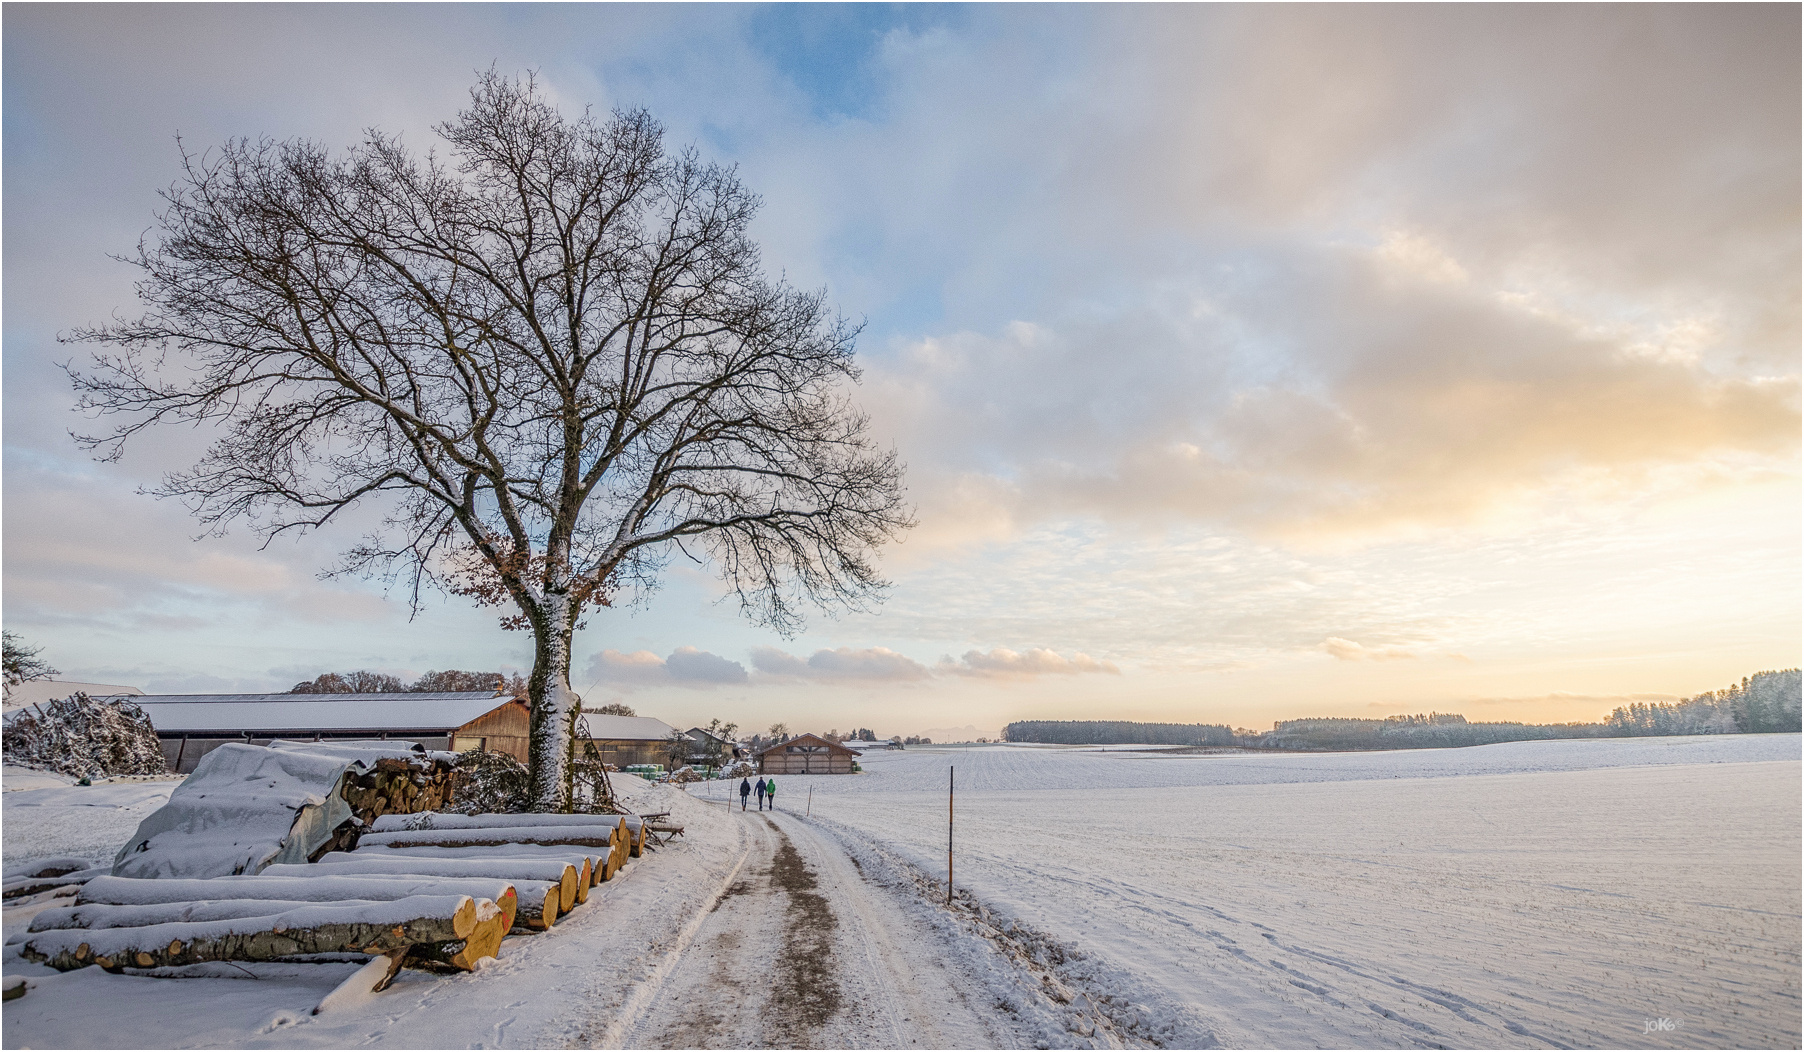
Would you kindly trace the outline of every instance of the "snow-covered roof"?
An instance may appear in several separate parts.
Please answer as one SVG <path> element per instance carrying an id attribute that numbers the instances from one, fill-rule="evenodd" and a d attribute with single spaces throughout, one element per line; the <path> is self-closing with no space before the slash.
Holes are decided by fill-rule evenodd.
<path id="1" fill-rule="evenodd" d="M 142 695 L 142 691 L 138 688 L 124 685 L 52 680 L 46 679 L 25 682 L 11 687 L 6 693 L 3 707 L 8 711 L 34 704 L 41 704 L 53 700 L 66 698 L 77 692 L 87 693 L 92 697 L 123 695 Z"/>
<path id="2" fill-rule="evenodd" d="M 135 696 L 131 700 L 142 707 L 160 734 L 235 733 L 248 731 L 256 735 L 307 733 L 448 731 L 466 724 L 511 700 L 488 691 L 423 693 L 154 695 Z"/>
<path id="3" fill-rule="evenodd" d="M 901 748 L 901 744 L 885 740 L 870 741 L 848 740 L 842 743 L 846 748 L 861 752 L 869 750 L 888 750 Z"/>
<path id="4" fill-rule="evenodd" d="M 650 717 L 607 715 L 589 712 L 582 715 L 591 738 L 597 740 L 644 741 L 662 741 L 676 732 L 676 728 L 658 719 Z"/>

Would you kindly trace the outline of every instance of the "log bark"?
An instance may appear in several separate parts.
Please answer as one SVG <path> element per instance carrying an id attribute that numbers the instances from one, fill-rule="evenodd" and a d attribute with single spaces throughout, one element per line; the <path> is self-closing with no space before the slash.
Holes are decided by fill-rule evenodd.
<path id="1" fill-rule="evenodd" d="M 204 879 L 190 878 L 145 879 L 105 876 L 89 881 L 77 896 L 77 904 L 96 903 L 134 905 L 228 899 L 287 899 L 317 903 L 333 903 L 345 900 L 389 901 L 416 895 L 466 895 L 475 899 L 488 899 L 499 904 L 511 891 L 510 881 L 484 878 L 379 877 L 323 874 L 317 877 L 230 876 Z"/>
<path id="2" fill-rule="evenodd" d="M 586 898 L 587 864 L 580 870 L 570 862 L 519 858 L 489 859 L 477 856 L 458 859 L 437 859 L 410 857 L 387 857 L 376 851 L 327 855 L 315 864 L 286 864 L 267 867 L 261 875 L 287 877 L 365 876 L 427 878 L 491 878 L 555 882 L 560 886 L 560 910 L 566 911 Z"/>
<path id="3" fill-rule="evenodd" d="M 480 958 L 497 956 L 500 945 L 508 930 L 503 917 L 497 913 L 477 923 L 475 931 L 464 940 L 415 946 L 410 952 L 409 960 L 429 961 L 461 970 L 473 970 Z"/>
<path id="4" fill-rule="evenodd" d="M 522 844 L 610 847 L 618 835 L 616 826 L 543 826 L 538 827 L 486 828 L 482 829 L 412 830 L 364 834 L 358 846 L 414 846 L 477 847 Z"/>
<path id="5" fill-rule="evenodd" d="M 396 858 L 467 859 L 476 857 L 489 861 L 521 859 L 547 860 L 567 862 L 582 869 L 585 862 L 590 888 L 607 878 L 603 875 L 614 848 L 594 848 L 587 851 L 560 851 L 565 845 L 508 844 L 483 847 L 479 851 L 463 848 L 428 846 L 401 846 L 369 845 L 354 853 L 338 853 L 320 858 L 322 862 L 337 858 Z M 578 902 L 585 900 L 586 896 L 579 896 Z"/>
<path id="6" fill-rule="evenodd" d="M 270 917 L 323 906 L 319 903 L 299 900 L 231 899 L 139 905 L 90 904 L 44 910 L 34 917 L 28 929 L 31 933 L 57 929 L 102 929 L 176 923 L 196 923 Z M 360 907 L 369 915 L 404 918 L 418 910 L 451 916 L 457 938 L 465 938 L 474 927 L 480 902 L 468 896 L 414 896 L 390 901 L 356 900 L 331 902 L 330 907 Z"/>
<path id="7" fill-rule="evenodd" d="M 542 893 L 536 889 L 539 885 L 527 884 L 519 889 L 518 908 L 513 921 L 513 929 L 534 932 L 547 930 L 557 919 L 561 900 L 558 885 L 544 884 Z"/>
<path id="8" fill-rule="evenodd" d="M 385 955 L 404 951 L 417 944 L 462 941 L 456 930 L 460 918 L 422 909 L 403 920 L 393 921 L 361 905 L 339 907 L 315 905 L 273 916 L 198 923 L 172 923 L 93 930 L 61 929 L 41 933 L 25 941 L 20 951 L 23 958 L 65 971 L 93 964 L 112 971 L 127 967 L 161 967 L 230 960 L 256 961 L 306 954 L 355 952 Z M 465 914 L 465 934 L 474 933 Z"/>
<path id="9" fill-rule="evenodd" d="M 594 814 L 501 813 L 469 815 L 450 813 L 435 813 L 430 815 L 418 814 L 410 817 L 384 816 L 374 822 L 370 831 L 378 833 L 408 831 L 414 829 L 473 829 L 557 826 L 599 826 L 617 823 L 629 816 Z M 418 826 L 409 824 L 425 821 L 431 824 Z"/>

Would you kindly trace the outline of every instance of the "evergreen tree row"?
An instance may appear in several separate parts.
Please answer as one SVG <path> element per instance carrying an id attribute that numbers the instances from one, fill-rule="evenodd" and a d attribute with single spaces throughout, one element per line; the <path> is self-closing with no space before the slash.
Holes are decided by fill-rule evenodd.
<path id="1" fill-rule="evenodd" d="M 1796 732 L 1804 728 L 1800 706 L 1801 692 L 1800 669 L 1765 671 L 1743 679 L 1739 684 L 1674 703 L 1636 703 L 1615 709 L 1607 722 L 1613 736 Z"/>

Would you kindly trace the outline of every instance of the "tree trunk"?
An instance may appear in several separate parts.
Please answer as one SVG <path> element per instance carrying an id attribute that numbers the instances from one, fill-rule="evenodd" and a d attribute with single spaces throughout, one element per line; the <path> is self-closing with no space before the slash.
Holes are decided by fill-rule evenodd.
<path id="1" fill-rule="evenodd" d="M 568 683 L 576 614 L 565 595 L 547 596 L 547 610 L 531 620 L 535 636 L 535 662 L 529 682 L 530 709 L 529 774 L 533 788 L 535 808 L 547 812 L 569 812 L 572 801 L 575 722 L 580 715 L 580 700 Z"/>

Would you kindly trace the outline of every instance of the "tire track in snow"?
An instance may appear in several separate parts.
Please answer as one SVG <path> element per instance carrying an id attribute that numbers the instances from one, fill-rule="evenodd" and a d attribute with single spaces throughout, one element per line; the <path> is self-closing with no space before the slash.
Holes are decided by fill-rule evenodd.
<path id="1" fill-rule="evenodd" d="M 637 985 L 595 1046 L 606 1049 L 624 1049 L 624 1038 L 658 994 L 698 931 L 731 886 L 753 850 L 750 842 L 714 892 L 684 927 L 672 947 L 643 982 Z"/>

